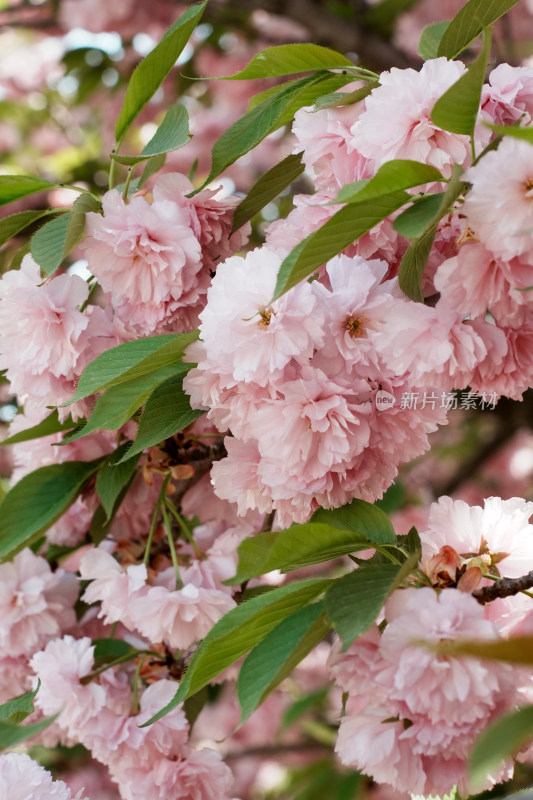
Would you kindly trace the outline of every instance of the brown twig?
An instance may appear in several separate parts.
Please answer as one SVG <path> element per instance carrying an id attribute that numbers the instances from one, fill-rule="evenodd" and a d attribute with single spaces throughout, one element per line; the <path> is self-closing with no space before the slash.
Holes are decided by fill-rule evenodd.
<path id="1" fill-rule="evenodd" d="M 225 761 L 237 760 L 241 758 L 283 755 L 287 753 L 309 752 L 311 751 L 330 752 L 331 748 L 324 744 L 317 742 L 308 742 L 306 743 L 283 744 L 268 746 L 269 745 L 252 747 L 241 751 L 230 752 L 223 757 Z"/>
<path id="2" fill-rule="evenodd" d="M 528 589 L 533 588 L 533 570 L 526 575 L 516 578 L 503 578 L 494 582 L 493 584 L 477 589 L 472 593 L 476 600 L 481 604 L 487 603 L 495 599 L 509 597 Z"/>

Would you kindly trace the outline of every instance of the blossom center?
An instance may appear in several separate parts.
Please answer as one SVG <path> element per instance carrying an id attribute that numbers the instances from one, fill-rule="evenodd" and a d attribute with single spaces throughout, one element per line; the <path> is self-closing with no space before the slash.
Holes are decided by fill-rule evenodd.
<path id="1" fill-rule="evenodd" d="M 524 195 L 528 198 L 533 198 L 533 177 L 527 179 L 524 184 L 524 187 L 526 191 L 526 195 Z"/>
<path id="2" fill-rule="evenodd" d="M 363 316 L 351 315 L 347 320 L 344 327 L 349 334 L 351 338 L 359 338 L 363 336 L 365 331 L 365 326 L 367 323 L 367 319 Z"/>
<path id="3" fill-rule="evenodd" d="M 265 329 L 269 326 L 273 312 L 270 310 L 263 309 L 259 313 L 260 318 L 257 324 L 261 328 Z"/>

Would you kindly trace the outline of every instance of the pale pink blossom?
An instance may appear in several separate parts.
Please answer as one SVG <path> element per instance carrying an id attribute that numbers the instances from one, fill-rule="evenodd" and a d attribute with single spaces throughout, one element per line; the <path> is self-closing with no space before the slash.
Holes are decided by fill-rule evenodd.
<path id="1" fill-rule="evenodd" d="M 510 261 L 498 258 L 477 241 L 463 245 L 456 256 L 446 259 L 437 269 L 434 280 L 436 290 L 440 292 L 447 305 L 466 315 L 476 316 L 484 316 L 488 309 L 496 320 L 503 323 L 520 324 L 523 316 L 523 306 L 530 302 L 530 292 L 522 291 L 533 285 L 533 267 L 519 258 L 514 258 Z"/>
<path id="2" fill-rule="evenodd" d="M 78 276 L 61 275 L 52 278 L 43 285 L 38 266 L 28 254 L 23 259 L 20 270 L 5 272 L 0 282 L 0 366 L 5 369 L 13 390 L 23 401 L 28 394 L 33 401 L 40 401 L 42 405 L 59 403 L 68 399 L 74 388 L 74 380 L 79 373 L 80 355 L 85 345 L 83 337 L 89 323 L 88 317 L 78 309 L 88 297 L 88 285 Z"/>
<path id="3" fill-rule="evenodd" d="M 316 347 L 322 346 L 324 340 L 323 315 L 313 285 L 304 282 L 273 302 L 276 277 L 283 258 L 277 253 L 263 247 L 248 253 L 244 258 L 232 257 L 219 266 L 208 293 L 208 303 L 201 315 L 200 335 L 206 346 L 210 361 L 216 363 L 218 372 L 231 375 L 235 381 L 254 382 L 261 385 L 274 381 L 291 359 L 308 360 Z"/>
<path id="4" fill-rule="evenodd" d="M 533 513 L 533 504 L 516 497 L 506 500 L 496 497 L 490 497 L 484 501 L 484 507 L 470 506 L 462 500 L 453 500 L 448 497 L 440 497 L 438 502 L 431 504 L 427 529 L 421 532 L 423 547 L 423 562 L 426 562 L 444 546 L 452 547 L 462 557 L 479 557 L 488 569 L 495 566 L 501 576 L 516 578 L 526 574 L 533 568 L 533 525 L 529 524 L 529 519 Z"/>
<path id="5" fill-rule="evenodd" d="M 531 262 L 531 248 L 533 241 L 533 208 L 531 201 L 533 190 L 533 147 L 527 142 L 505 136 L 497 150 L 489 152 L 462 177 L 473 185 L 464 202 L 463 211 L 471 228 L 488 250 L 500 258 L 509 260 L 521 255 L 527 262 Z"/>
<path id="6" fill-rule="evenodd" d="M 32 551 L 26 548 L 15 556 L 12 562 L 0 565 L 0 613 L 2 620 L 0 631 L 0 645 L 3 653 L 12 657 L 32 654 L 47 642 L 75 624 L 74 605 L 78 596 L 78 583 L 75 577 L 59 569 L 53 572 L 45 558 L 34 555 Z"/>
<path id="7" fill-rule="evenodd" d="M 85 254 L 92 271 L 105 291 L 109 292 L 116 312 L 126 324 L 137 328 L 141 334 L 151 333 L 163 322 L 168 323 L 180 308 L 197 303 L 204 289 L 200 286 L 198 275 L 202 268 L 200 244 L 191 227 L 190 213 L 186 206 L 166 199 L 155 200 L 150 205 L 144 197 L 133 197 L 127 204 L 116 190 L 112 190 L 103 197 L 103 216 L 93 212 L 87 215 L 87 235 L 84 241 Z"/>
<path id="8" fill-rule="evenodd" d="M 533 68 L 526 66 L 513 67 L 505 63 L 501 63 L 489 74 L 489 83 L 483 86 L 481 101 L 481 116 L 492 124 L 503 125 L 511 125 L 519 121 L 521 125 L 530 125 L 533 114 Z"/>
<path id="9" fill-rule="evenodd" d="M 249 222 L 232 235 L 233 215 L 236 207 L 241 199 L 235 195 L 223 196 L 219 190 L 204 189 L 190 197 L 186 196 L 194 191 L 194 186 L 185 176 L 178 173 L 169 173 L 159 177 L 153 189 L 154 201 L 169 200 L 189 208 L 191 227 L 201 246 L 204 269 L 214 271 L 217 264 L 223 261 L 245 245 L 251 229 Z"/>
<path id="10" fill-rule="evenodd" d="M 150 641 L 156 643 L 164 641 L 172 648 L 184 649 L 195 641 L 203 639 L 211 628 L 229 611 L 235 607 L 233 599 L 224 592 L 217 589 L 207 589 L 187 581 L 187 570 L 183 568 L 184 586 L 180 589 L 170 590 L 163 586 L 154 586 L 149 588 L 145 596 L 141 598 L 137 597 L 131 601 L 130 612 L 137 630 Z"/>
<path id="11" fill-rule="evenodd" d="M 8 753 L 0 756 L 0 796 L 6 800 L 88 800 L 82 788 L 74 797 L 66 784 L 62 781 L 54 781 L 51 774 L 27 755 L 23 753 Z"/>
<path id="12" fill-rule="evenodd" d="M 302 157 L 318 191 L 337 192 L 346 183 L 372 177 L 372 169 L 367 159 L 355 150 L 351 141 L 350 127 L 364 110 L 364 103 L 343 107 L 318 110 L 311 108 L 302 108 L 295 115 L 292 131 L 298 142 L 294 151 L 303 150 Z M 359 88 L 356 83 L 351 89 Z"/>
<path id="13" fill-rule="evenodd" d="M 437 167 L 448 179 L 454 162 L 466 167 L 471 161 L 469 137 L 443 131 L 432 122 L 430 117 L 434 104 L 443 93 L 461 77 L 465 69 L 461 62 L 448 60 L 444 57 L 425 62 L 420 71 L 393 68 L 380 76 L 380 84 L 365 100 L 366 110 L 352 126 L 352 146 L 365 157 L 372 160 L 379 166 L 392 159 L 413 159 Z"/>
<path id="14" fill-rule="evenodd" d="M 101 606 L 99 615 L 108 625 L 120 621 L 129 629 L 135 628 L 136 624 L 131 612 L 131 604 L 136 597 L 145 598 L 148 590 L 146 583 L 147 579 L 147 570 L 145 564 L 131 565 L 124 570 L 112 555 L 101 548 L 93 548 L 84 554 L 80 564 L 80 575 L 82 579 L 90 581 L 83 596 L 84 601 L 90 604 L 100 602 Z"/>

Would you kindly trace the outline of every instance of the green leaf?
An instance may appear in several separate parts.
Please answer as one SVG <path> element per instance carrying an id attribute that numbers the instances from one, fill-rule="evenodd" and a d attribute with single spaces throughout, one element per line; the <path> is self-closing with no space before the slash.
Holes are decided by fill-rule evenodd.
<path id="1" fill-rule="evenodd" d="M 195 722 L 203 708 L 209 700 L 209 691 L 208 687 L 204 687 L 203 689 L 188 698 L 183 704 L 183 708 L 189 727 L 189 734 L 192 729 Z"/>
<path id="2" fill-rule="evenodd" d="M 129 127 L 157 90 L 174 65 L 199 21 L 207 4 L 207 0 L 203 2 L 190 6 L 166 33 L 158 44 L 140 63 L 131 76 L 126 92 L 122 107 L 117 120 L 115 131 L 116 141 L 120 143 Z"/>
<path id="3" fill-rule="evenodd" d="M 33 258 L 39 265 L 45 277 L 50 277 L 58 268 L 63 260 L 63 254 L 65 249 L 67 233 L 71 218 L 71 212 L 61 215 L 44 224 L 33 236 L 31 240 L 31 254 Z"/>
<path id="4" fill-rule="evenodd" d="M 347 247 L 365 233 L 408 201 L 410 196 L 404 192 L 396 192 L 375 199 L 371 202 L 365 201 L 359 204 L 355 202 L 344 207 L 338 211 L 318 230 L 305 238 L 297 247 L 292 250 L 282 263 L 279 271 L 273 300 L 279 297 Z"/>
<path id="5" fill-rule="evenodd" d="M 229 76 L 224 76 L 218 79 L 233 80 L 258 79 L 285 76 L 308 72 L 348 67 L 355 68 L 353 62 L 339 53 L 326 47 L 310 43 L 287 44 L 270 47 L 256 54 L 245 68 L 236 74 Z"/>
<path id="6" fill-rule="evenodd" d="M 114 661 L 119 658 L 124 659 L 128 656 L 137 653 L 136 649 L 132 647 L 129 643 L 121 639 L 109 638 L 99 638 L 93 640 L 94 650 L 94 667 L 97 668 L 107 663 Z"/>
<path id="7" fill-rule="evenodd" d="M 156 387 L 170 377 L 188 370 L 189 365 L 176 361 L 158 369 L 111 387 L 104 392 L 98 399 L 88 422 L 83 426 L 64 438 L 63 445 L 78 440 L 99 429 L 116 430 L 123 426 L 147 400 Z"/>
<path id="8" fill-rule="evenodd" d="M 295 180 L 305 170 L 301 160 L 302 153 L 290 155 L 262 175 L 250 190 L 248 194 L 234 210 L 232 233 L 239 229 Z"/>
<path id="9" fill-rule="evenodd" d="M 474 130 L 478 115 L 482 89 L 490 53 L 491 31 L 487 30 L 484 36 L 483 48 L 477 59 L 470 65 L 468 69 L 436 102 L 431 113 L 431 119 L 434 124 L 444 130 L 459 134 L 473 136 Z"/>
<path id="10" fill-rule="evenodd" d="M 323 96 L 317 99 L 315 103 L 315 109 L 320 110 L 324 108 L 351 105 L 361 101 L 369 95 L 376 88 L 380 85 L 378 81 L 371 81 L 366 85 L 351 92 L 334 92 Z"/>
<path id="11" fill-rule="evenodd" d="M 444 193 L 437 193 L 433 194 L 429 194 L 416 201 L 393 221 L 393 226 L 396 231 L 407 238 L 411 239 L 420 237 L 428 226 L 433 222 L 441 206 L 444 197 Z"/>
<path id="12" fill-rule="evenodd" d="M 25 175 L 0 175 L 0 206 L 5 205 L 12 202 L 43 190 L 49 190 L 58 188 L 57 184 L 52 183 L 44 179 Z"/>
<path id="13" fill-rule="evenodd" d="M 14 434 L 0 442 L 0 446 L 9 445 L 31 440 L 42 437 L 52 435 L 59 432 L 72 429 L 75 425 L 70 416 L 64 422 L 60 422 L 57 409 L 54 409 L 46 418 L 36 425 Z"/>
<path id="14" fill-rule="evenodd" d="M 323 603 L 315 603 L 303 607 L 286 618 L 271 631 L 249 654 L 242 665 L 237 682 L 237 694 L 241 710 L 241 725 L 250 715 L 311 650 L 317 644 L 323 639 L 330 629 L 330 624 L 324 612 Z"/>
<path id="15" fill-rule="evenodd" d="M 221 137 L 215 142 L 212 153 L 212 164 L 210 173 L 203 186 L 208 185 L 216 177 L 240 157 L 254 148 L 268 135 L 278 128 L 290 121 L 299 108 L 313 104 L 318 97 L 344 85 L 354 78 L 346 75 L 321 72 L 290 82 L 266 97 L 260 104 L 255 106 L 223 133 Z"/>
<path id="16" fill-rule="evenodd" d="M 46 729 L 56 719 L 57 715 L 29 725 L 21 726 L 5 721 L 0 721 L 0 749 L 4 749 L 12 747 L 36 735 Z"/>
<path id="17" fill-rule="evenodd" d="M 33 701 L 40 687 L 40 679 L 37 686 L 34 690 L 27 692 L 8 701 L 0 705 L 0 720 L 17 724 L 22 721 L 34 711 L 34 706 Z"/>
<path id="18" fill-rule="evenodd" d="M 464 190 L 465 186 L 460 179 L 463 170 L 459 165 L 455 164 L 445 193 L 440 206 L 433 220 L 428 223 L 426 228 L 422 234 L 410 244 L 400 263 L 398 278 L 400 287 L 407 296 L 416 301 L 423 302 L 423 295 L 421 285 L 423 272 L 429 256 L 439 222 L 451 209 L 455 201 Z"/>
<path id="19" fill-rule="evenodd" d="M 24 477 L 9 491 L 0 504 L 0 558 L 7 558 L 38 539 L 68 508 L 78 495 L 87 481 L 97 470 L 99 462 L 82 462 L 70 461 L 60 464 L 54 464 L 40 468 Z"/>
<path id="20" fill-rule="evenodd" d="M 533 637 L 527 636 L 514 636 L 508 639 L 482 640 L 469 641 L 465 640 L 457 641 L 444 641 L 435 645 L 425 644 L 430 648 L 443 655 L 464 655 L 491 660 L 500 661 L 531 666 L 533 662 Z"/>
<path id="21" fill-rule="evenodd" d="M 533 144 L 533 126 L 521 127 L 516 125 L 506 126 L 487 124 L 487 127 L 489 127 L 501 136 L 508 136 L 529 142 L 529 143 Z"/>
<path id="22" fill-rule="evenodd" d="M 183 334 L 169 334 L 154 336 L 127 342 L 105 351 L 87 365 L 81 376 L 74 396 L 66 405 L 96 393 L 157 370 L 169 364 L 180 362 L 185 348 L 198 338 L 198 331 Z"/>
<path id="23" fill-rule="evenodd" d="M 138 180 L 137 187 L 139 189 L 157 172 L 165 165 L 166 159 L 166 154 L 162 154 L 151 157 L 146 163 L 142 173 Z"/>
<path id="24" fill-rule="evenodd" d="M 484 28 L 489 26 L 516 5 L 520 0 L 469 0 L 451 21 L 442 38 L 438 50 L 438 56 L 445 56 L 449 59 L 454 59 L 474 41 Z"/>
<path id="25" fill-rule="evenodd" d="M 443 36 L 450 23 L 449 19 L 441 22 L 434 23 L 427 26 L 423 29 L 418 45 L 418 53 L 424 61 L 437 58 L 439 46 Z"/>
<path id="26" fill-rule="evenodd" d="M 58 213 L 56 209 L 46 209 L 35 211 L 25 211 L 8 216 L 0 221 L 0 245 L 2 245 L 10 239 L 15 236 L 36 221 L 43 217 Z"/>
<path id="27" fill-rule="evenodd" d="M 101 209 L 101 202 L 91 194 L 83 193 L 73 203 L 72 210 L 68 216 L 68 223 L 65 237 L 65 241 L 61 261 L 65 258 L 83 238 L 85 230 L 85 222 L 86 214 L 90 212 L 99 212 Z"/>
<path id="28" fill-rule="evenodd" d="M 156 444 L 168 438 L 189 425 L 201 416 L 205 412 L 191 408 L 189 397 L 184 392 L 182 387 L 183 375 L 174 375 L 156 388 L 147 399 L 140 421 L 136 438 L 132 445 L 126 450 L 118 463 L 125 462 L 133 456 L 140 454 L 143 450 Z"/>
<path id="29" fill-rule="evenodd" d="M 381 197 L 397 191 L 432 182 L 444 180 L 442 174 L 435 167 L 411 160 L 400 159 L 388 161 L 379 168 L 374 177 L 368 180 L 349 183 L 342 187 L 337 196 L 331 203 L 343 203 L 360 202 Z"/>
<path id="30" fill-rule="evenodd" d="M 97 475 L 96 482 L 96 490 L 108 519 L 110 518 L 118 498 L 122 490 L 131 480 L 136 469 L 138 459 L 133 458 L 123 464 L 117 464 L 117 461 L 123 456 L 130 444 L 126 443 L 121 446 L 105 460 Z"/>
<path id="31" fill-rule="evenodd" d="M 533 706 L 529 705 L 514 711 L 498 719 L 485 729 L 474 745 L 470 753 L 469 768 L 470 775 L 474 784 L 482 784 L 486 779 L 487 774 L 494 773 L 504 759 L 517 754 L 533 737 Z"/>
<path id="32" fill-rule="evenodd" d="M 261 641 L 276 625 L 295 611 L 307 605 L 319 596 L 332 581 L 324 579 L 312 579 L 283 586 L 266 593 L 247 600 L 229 612 L 217 622 L 200 644 L 191 661 L 174 698 L 144 725 L 149 725 L 161 718 L 175 708 L 178 704 L 197 692 Z"/>
<path id="33" fill-rule="evenodd" d="M 311 521 L 282 531 L 269 531 L 257 534 L 244 540 L 238 547 L 239 560 L 236 575 L 223 583 L 230 585 L 238 584 L 276 569 L 288 571 L 340 557 L 349 553 L 371 548 L 373 544 L 360 531 L 340 529 L 331 525 Z"/>
<path id="34" fill-rule="evenodd" d="M 381 0 L 381 2 L 371 6 L 366 12 L 364 16 L 365 27 L 369 27 L 385 37 L 392 37 L 396 20 L 401 15 L 405 13 L 413 7 L 420 0 Z"/>
<path id="35" fill-rule="evenodd" d="M 179 103 L 175 103 L 168 111 L 153 137 L 144 148 L 139 156 L 125 156 L 112 154 L 112 158 L 122 164 L 129 165 L 135 165 L 152 157 L 159 156 L 178 149 L 188 143 L 191 137 L 188 125 L 189 120 L 186 107 Z"/>
<path id="36" fill-rule="evenodd" d="M 295 700 L 284 713 L 281 725 L 281 730 L 285 730 L 292 725 L 304 715 L 308 711 L 323 707 L 329 693 L 329 686 L 323 686 Z"/>
<path id="37" fill-rule="evenodd" d="M 387 564 L 367 564 L 356 569 L 347 575 L 333 582 L 326 593 L 325 600 L 326 611 L 335 629 L 341 638 L 345 649 L 361 634 L 369 628 L 375 620 L 389 595 L 413 569 L 418 561 L 417 556 L 412 556 L 403 565 Z"/>
<path id="38" fill-rule="evenodd" d="M 321 523 L 331 525 L 341 529 L 358 531 L 370 541 L 377 544 L 395 544 L 397 540 L 392 524 L 387 514 L 379 507 L 359 499 L 355 499 L 349 503 L 336 509 L 317 509 L 311 518 L 311 523 Z"/>

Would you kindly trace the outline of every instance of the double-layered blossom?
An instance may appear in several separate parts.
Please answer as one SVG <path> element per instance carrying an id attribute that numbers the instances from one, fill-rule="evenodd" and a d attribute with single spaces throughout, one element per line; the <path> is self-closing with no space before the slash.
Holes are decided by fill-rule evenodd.
<path id="1" fill-rule="evenodd" d="M 0 756 L 0 796 L 6 800 L 88 800 L 82 788 L 74 797 L 71 791 L 63 781 L 54 781 L 51 774 L 27 755 L 23 753 L 8 753 Z"/>

